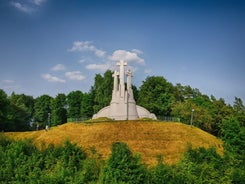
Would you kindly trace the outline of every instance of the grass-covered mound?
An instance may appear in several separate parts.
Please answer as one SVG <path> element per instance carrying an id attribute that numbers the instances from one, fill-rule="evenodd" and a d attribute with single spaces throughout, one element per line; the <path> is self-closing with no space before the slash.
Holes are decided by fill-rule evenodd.
<path id="1" fill-rule="evenodd" d="M 140 153 L 142 157 L 143 162 L 149 165 L 155 165 L 157 161 L 157 156 L 162 155 L 165 163 L 170 164 L 176 163 L 181 160 L 183 154 L 187 149 L 188 145 L 192 145 L 193 148 L 202 147 L 208 148 L 213 147 L 222 155 L 223 150 L 222 141 L 218 139 L 214 136 L 198 128 L 189 126 L 181 123 L 176 123 L 137 121 L 117 121 L 113 122 L 109 121 L 110 122 L 90 123 L 68 123 L 57 127 L 53 127 L 47 131 L 44 130 L 28 132 L 3 133 L 7 136 L 16 139 L 20 139 L 31 138 L 35 144 L 39 146 L 43 144 L 47 145 L 51 144 L 58 145 L 62 143 L 66 140 L 68 140 L 82 147 L 87 153 L 91 152 L 91 148 L 95 149 L 99 155 L 100 153 L 103 159 L 107 159 L 110 154 L 110 149 L 113 142 L 125 142 L 134 153 Z"/>

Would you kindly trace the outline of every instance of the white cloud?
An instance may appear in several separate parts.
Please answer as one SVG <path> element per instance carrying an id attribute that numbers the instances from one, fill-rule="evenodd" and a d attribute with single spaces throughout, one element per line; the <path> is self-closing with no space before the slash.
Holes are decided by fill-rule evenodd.
<path id="1" fill-rule="evenodd" d="M 123 60 L 128 63 L 128 68 L 132 66 L 132 69 L 137 70 L 136 65 L 145 65 L 145 61 L 144 60 L 140 55 L 144 53 L 141 50 L 137 49 L 132 49 L 131 51 L 125 50 L 116 50 L 111 54 L 107 54 L 107 52 L 103 50 L 99 49 L 94 45 L 93 46 L 93 42 L 87 41 L 74 41 L 72 47 L 67 50 L 67 51 L 72 52 L 83 52 L 88 51 L 93 53 L 94 54 L 93 56 L 89 55 L 88 56 L 86 52 L 83 56 L 82 55 L 78 63 L 88 63 L 90 64 L 86 64 L 85 68 L 89 70 L 105 71 L 109 69 L 112 70 L 116 69 L 116 62 L 118 62 L 121 60 Z M 94 59 L 94 55 L 95 55 L 99 57 L 95 59 Z"/>
<path id="2" fill-rule="evenodd" d="M 8 84 L 14 83 L 16 81 L 10 80 L 6 79 L 8 80 L 3 80 L 3 83 Z"/>
<path id="3" fill-rule="evenodd" d="M 152 72 L 151 69 L 145 69 L 144 72 L 146 74 L 150 74 Z"/>
<path id="4" fill-rule="evenodd" d="M 62 71 L 66 70 L 66 67 L 62 64 L 58 64 L 54 66 L 51 70 L 56 71 Z"/>
<path id="5" fill-rule="evenodd" d="M 138 54 L 143 54 L 143 51 L 142 51 L 138 49 L 132 49 L 132 52 Z"/>
<path id="6" fill-rule="evenodd" d="M 80 71 L 73 71 L 71 72 L 67 72 L 65 73 L 66 77 L 67 77 L 72 80 L 78 80 L 78 81 L 86 79 L 84 78 L 86 77 L 82 75 Z"/>
<path id="7" fill-rule="evenodd" d="M 34 12 L 34 8 L 32 8 L 32 7 L 22 3 L 16 2 L 11 2 L 10 4 L 20 11 L 30 14 L 33 12 Z"/>
<path id="8" fill-rule="evenodd" d="M 10 5 L 14 7 L 20 11 L 28 14 L 32 14 L 33 12 L 37 11 L 40 6 L 46 1 L 48 0 L 29 0 L 27 1 L 22 2 L 18 1 L 12 1 L 11 0 Z"/>
<path id="9" fill-rule="evenodd" d="M 38 6 L 39 6 L 47 0 L 32 0 L 32 3 Z"/>
<path id="10" fill-rule="evenodd" d="M 81 59 L 77 62 L 82 63 L 86 62 L 86 59 L 81 58 Z"/>
<path id="11" fill-rule="evenodd" d="M 139 54 L 135 52 L 136 51 L 132 52 L 124 50 L 116 50 L 116 52 L 115 50 L 111 56 L 109 56 L 109 59 L 113 61 L 117 61 L 124 60 L 126 62 L 136 62 L 136 63 L 144 65 L 145 64 L 144 59 L 143 59 L 137 55 Z"/>
<path id="12" fill-rule="evenodd" d="M 87 69 L 92 70 L 106 71 L 107 69 L 111 69 L 109 68 L 111 67 L 109 63 L 104 63 L 106 64 L 90 64 L 86 66 Z"/>
<path id="13" fill-rule="evenodd" d="M 85 51 L 90 51 L 94 52 L 94 53 L 96 56 L 101 58 L 105 56 L 106 52 L 97 48 L 93 45 L 92 46 L 92 42 L 86 41 L 75 41 L 73 44 L 72 48 L 67 50 L 72 52 L 79 51 L 77 52 Z"/>
<path id="14" fill-rule="evenodd" d="M 42 78 L 46 79 L 48 82 L 56 82 L 65 83 L 66 81 L 55 76 L 53 76 L 50 74 L 42 74 Z"/>

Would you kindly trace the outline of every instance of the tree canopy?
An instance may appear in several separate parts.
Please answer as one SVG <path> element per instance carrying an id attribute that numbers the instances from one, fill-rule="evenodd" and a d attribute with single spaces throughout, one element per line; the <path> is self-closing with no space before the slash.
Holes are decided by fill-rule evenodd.
<path id="1" fill-rule="evenodd" d="M 111 154 L 108 160 L 104 161 L 97 160 L 100 156 L 96 154 L 96 150 L 92 151 L 92 158 L 87 158 L 87 155 L 77 146 L 67 142 L 62 147 L 55 147 L 51 144 L 48 148 L 41 150 L 37 149 L 30 141 L 14 141 L 5 139 L 0 134 L 0 160 L 2 164 L 0 170 L 0 182 L 19 183 L 60 183 L 155 183 L 244 183 L 245 172 L 245 126 L 245 107 L 242 101 L 239 97 L 235 97 L 233 105 L 227 104 L 223 98 L 217 99 L 212 95 L 210 96 L 203 94 L 197 89 L 179 84 L 174 85 L 161 76 L 152 76 L 145 79 L 139 89 L 133 85 L 134 95 L 137 103 L 158 116 L 172 116 L 180 118 L 182 123 L 190 124 L 191 117 L 194 125 L 214 135 L 219 137 L 224 141 L 225 151 L 223 156 L 218 155 L 213 148 L 209 149 L 202 148 L 196 149 L 189 148 L 182 161 L 176 165 L 170 166 L 162 163 L 161 155 L 158 156 L 158 163 L 155 167 L 149 168 L 142 164 L 139 155 L 134 155 L 128 146 L 124 143 L 119 142 L 112 144 Z M 0 131 L 19 131 L 36 130 L 37 125 L 42 129 L 51 120 L 51 126 L 59 125 L 67 122 L 67 118 L 73 118 L 90 117 L 100 109 L 110 104 L 113 85 L 112 72 L 108 70 L 102 75 L 96 74 L 94 84 L 89 92 L 73 91 L 66 95 L 61 93 L 54 97 L 45 94 L 36 98 L 23 94 L 18 94 L 12 93 L 9 97 L 4 91 L 0 89 Z"/>
<path id="2" fill-rule="evenodd" d="M 51 120 L 51 126 L 59 125 L 67 122 L 67 120 L 86 119 L 90 118 L 102 108 L 110 104 L 113 86 L 113 82 L 112 71 L 108 70 L 103 74 L 95 74 L 94 83 L 89 92 L 83 92 L 79 90 L 69 92 L 67 95 L 60 93 L 55 98 L 44 94 L 35 99 L 31 96 L 23 94 L 17 94 L 13 93 L 9 96 L 2 90 L 0 90 L 0 128 L 4 131 L 16 131 L 35 130 L 37 125 L 42 129 Z M 134 84 L 132 86 L 136 103 L 144 107 L 154 114 L 160 119 L 164 116 L 170 116 L 177 117 L 182 123 L 190 124 L 191 117 L 193 114 L 193 125 L 217 136 L 221 136 L 221 131 L 223 123 L 233 117 L 239 122 L 240 126 L 244 127 L 245 121 L 245 107 L 242 101 L 239 97 L 235 97 L 233 105 L 227 104 L 223 98 L 216 99 L 213 95 L 209 96 L 200 92 L 198 88 L 192 88 L 190 85 L 184 86 L 178 83 L 175 85 L 169 82 L 163 76 L 149 76 L 144 80 L 138 89 Z"/>

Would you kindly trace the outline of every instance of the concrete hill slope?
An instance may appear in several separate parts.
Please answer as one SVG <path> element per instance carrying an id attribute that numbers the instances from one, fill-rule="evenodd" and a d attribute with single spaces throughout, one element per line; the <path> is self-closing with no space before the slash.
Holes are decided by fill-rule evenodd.
<path id="1" fill-rule="evenodd" d="M 157 163 L 156 155 L 163 155 L 164 162 L 168 164 L 172 164 L 180 161 L 183 154 L 186 150 L 188 144 L 191 144 L 193 148 L 202 147 L 215 147 L 218 153 L 222 154 L 223 150 L 222 141 L 210 134 L 198 128 L 189 126 L 181 123 L 152 122 L 142 121 L 119 121 L 117 122 L 85 123 L 68 123 L 52 128 L 48 131 L 43 130 L 28 132 L 14 132 L 4 133 L 5 135 L 15 139 L 20 139 L 29 138 L 33 139 L 34 143 L 40 146 L 41 143 L 58 145 L 64 143 L 65 140 L 69 140 L 81 147 L 89 154 L 92 147 L 96 149 L 97 153 L 101 155 L 103 159 L 107 159 L 110 154 L 110 150 L 112 142 L 123 142 L 127 143 L 131 150 L 135 153 L 140 153 L 142 157 L 143 162 L 149 165 L 153 165 Z"/>

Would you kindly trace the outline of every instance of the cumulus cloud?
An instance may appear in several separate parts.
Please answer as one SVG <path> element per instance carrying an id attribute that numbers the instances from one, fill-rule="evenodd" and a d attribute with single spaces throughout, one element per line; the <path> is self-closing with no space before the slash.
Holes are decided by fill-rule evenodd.
<path id="1" fill-rule="evenodd" d="M 67 50 L 67 51 L 72 52 L 82 52 L 83 55 L 82 55 L 80 60 L 78 60 L 78 63 L 84 64 L 85 62 L 90 64 L 86 64 L 85 68 L 89 70 L 95 70 L 103 72 L 109 69 L 114 71 L 117 61 L 118 63 L 121 59 L 128 63 L 128 67 L 132 66 L 134 70 L 136 70 L 136 66 L 139 65 L 145 65 L 145 61 L 144 60 L 140 55 L 144 53 L 142 51 L 138 49 L 126 50 L 121 49 L 119 50 L 115 50 L 113 53 L 109 54 L 105 51 L 97 48 L 91 41 L 74 41 L 72 47 Z M 94 56 L 95 56 L 99 57 L 95 59 Z M 89 53 L 83 53 L 85 52 L 91 52 Z"/>
<path id="2" fill-rule="evenodd" d="M 54 66 L 51 70 L 56 71 L 62 71 L 66 70 L 66 67 L 62 64 L 58 64 Z"/>
<path id="3" fill-rule="evenodd" d="M 105 56 L 106 52 L 97 48 L 93 45 L 92 46 L 92 42 L 86 41 L 75 41 L 73 44 L 72 48 L 70 49 L 68 49 L 68 51 L 75 52 L 75 51 L 79 52 L 84 51 L 90 51 L 94 52 L 94 53 L 96 56 L 101 58 Z"/>
<path id="4" fill-rule="evenodd" d="M 31 2 L 34 4 L 39 6 L 47 0 L 32 0 Z"/>
<path id="5" fill-rule="evenodd" d="M 49 82 L 54 82 L 65 83 L 66 81 L 55 76 L 53 76 L 50 74 L 42 74 L 42 78 L 48 81 Z"/>
<path id="6" fill-rule="evenodd" d="M 145 64 L 144 59 L 138 56 L 138 53 L 135 52 L 135 48 L 134 51 L 118 50 L 114 51 L 112 55 L 108 57 L 109 59 L 113 61 L 117 61 L 124 60 L 126 62 L 133 62 L 144 65 Z M 136 51 L 139 52 L 139 50 Z"/>
<path id="7" fill-rule="evenodd" d="M 80 81 L 85 79 L 85 76 L 82 75 L 80 71 L 73 71 L 71 72 L 66 72 L 65 75 L 66 77 L 72 80 L 76 80 Z"/>
<path id="8" fill-rule="evenodd" d="M 22 3 L 18 2 L 11 2 L 10 4 L 14 7 L 20 11 L 24 12 L 25 13 L 32 14 L 30 13 L 34 12 L 34 8 L 32 8 L 32 7 Z"/>
<path id="9" fill-rule="evenodd" d="M 77 62 L 82 63 L 86 62 L 86 59 L 82 58 Z"/>
<path id="10" fill-rule="evenodd" d="M 137 49 L 132 49 L 132 53 L 133 52 L 137 54 L 143 54 L 143 52 L 141 50 Z"/>
<path id="11" fill-rule="evenodd" d="M 39 7 L 47 0 L 31 0 L 22 2 L 18 1 L 12 1 L 11 0 L 10 5 L 14 7 L 18 10 L 25 13 L 30 14 L 31 14 L 37 10 L 38 10 L 38 6 Z"/>

